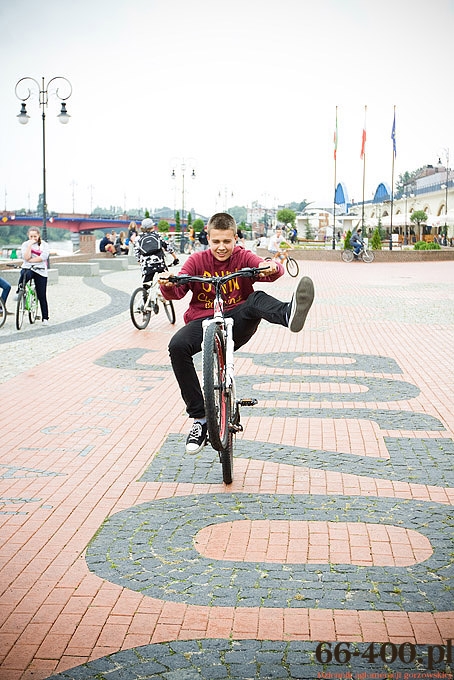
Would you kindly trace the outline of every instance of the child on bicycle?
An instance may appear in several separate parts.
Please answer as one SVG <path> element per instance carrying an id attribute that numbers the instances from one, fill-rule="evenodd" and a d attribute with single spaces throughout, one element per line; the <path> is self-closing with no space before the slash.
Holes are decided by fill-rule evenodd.
<path id="1" fill-rule="evenodd" d="M 197 275 L 223 275 L 247 267 L 259 267 L 263 262 L 263 273 L 256 279 L 238 277 L 228 284 L 224 299 L 225 315 L 234 319 L 233 336 L 236 350 L 248 342 L 257 330 L 262 319 L 288 328 L 293 332 L 301 331 L 314 298 L 313 282 L 307 276 L 301 279 L 290 302 L 282 302 L 262 291 L 254 291 L 253 283 L 257 281 L 273 282 L 285 273 L 281 263 L 273 261 L 266 262 L 251 251 L 237 245 L 237 227 L 234 218 L 229 213 L 215 213 L 208 222 L 208 235 L 209 249 L 192 254 L 183 265 L 180 274 Z M 214 288 L 211 284 L 192 283 L 176 285 L 167 280 L 170 274 L 160 276 L 161 290 L 164 298 L 175 300 L 183 298 L 190 289 L 192 296 L 184 316 L 185 325 L 176 332 L 169 344 L 169 353 L 173 370 L 189 417 L 194 420 L 186 442 L 186 453 L 196 454 L 206 445 L 207 431 L 203 394 L 193 361 L 193 355 L 201 351 L 203 337 L 202 320 L 213 315 Z"/>
<path id="2" fill-rule="evenodd" d="M 283 238 L 282 233 L 282 229 L 277 228 L 274 234 L 270 238 L 268 244 L 268 250 L 271 256 L 274 260 L 278 260 L 284 262 L 286 258 L 286 252 L 285 248 L 291 248 L 291 245 Z"/>
<path id="3" fill-rule="evenodd" d="M 17 288 L 14 299 L 18 299 L 19 288 L 25 285 L 26 282 L 33 278 L 35 283 L 37 297 L 40 305 L 42 321 L 43 325 L 48 325 L 49 321 L 49 314 L 47 296 L 49 245 L 41 239 L 41 233 L 39 228 L 35 227 L 30 227 L 28 231 L 28 240 L 22 243 L 21 250 L 21 255 L 23 260 Z"/>
<path id="4" fill-rule="evenodd" d="M 134 253 L 140 265 L 143 279 L 144 288 L 149 288 L 152 284 L 155 273 L 161 273 L 167 270 L 164 250 L 173 256 L 173 264 L 179 264 L 174 248 L 161 237 L 152 219 L 146 218 L 142 221 L 141 228 L 141 234 L 134 240 Z"/>

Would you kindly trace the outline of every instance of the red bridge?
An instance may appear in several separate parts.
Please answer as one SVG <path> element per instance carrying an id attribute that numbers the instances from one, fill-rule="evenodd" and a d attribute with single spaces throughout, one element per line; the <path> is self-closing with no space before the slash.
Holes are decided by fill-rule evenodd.
<path id="1" fill-rule="evenodd" d="M 108 219 L 91 217 L 86 215 L 72 215 L 74 216 L 65 215 L 63 216 L 48 216 L 46 226 L 48 230 L 54 228 L 63 229 L 78 233 L 92 233 L 96 230 L 108 231 L 114 229 L 119 231 L 128 229 L 131 219 L 126 217 L 123 219 Z M 11 213 L 3 212 L 1 217 L 0 226 L 35 226 L 40 227 L 42 224 L 42 216 L 33 216 L 15 215 Z"/>

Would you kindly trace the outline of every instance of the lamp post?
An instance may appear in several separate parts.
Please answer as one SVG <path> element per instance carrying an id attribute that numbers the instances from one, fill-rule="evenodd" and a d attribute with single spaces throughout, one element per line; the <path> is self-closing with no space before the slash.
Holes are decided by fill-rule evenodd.
<path id="1" fill-rule="evenodd" d="M 178 161 L 180 168 L 182 183 L 182 203 L 181 226 L 181 230 L 182 236 L 180 250 L 184 253 L 184 242 L 183 238 L 184 228 L 184 216 L 185 194 L 185 175 L 187 167 L 186 163 L 194 159 L 182 159 L 173 159 Z M 177 176 L 175 170 L 175 165 L 172 170 L 171 177 L 175 181 Z M 195 170 L 192 166 L 191 178 L 194 179 L 196 178 Z"/>
<path id="2" fill-rule="evenodd" d="M 25 77 L 20 79 L 16 84 L 15 89 L 15 93 L 18 99 L 22 102 L 20 112 L 17 116 L 19 122 L 24 125 L 28 123 L 30 117 L 27 112 L 25 103 L 36 89 L 39 94 L 39 105 L 42 111 L 42 173 L 43 177 L 42 214 L 42 234 L 43 240 L 47 240 L 47 206 L 46 183 L 46 143 L 45 128 L 46 110 L 48 103 L 50 85 L 59 81 L 61 85 L 68 94 L 65 97 L 60 94 L 58 85 L 54 93 L 62 101 L 60 113 L 57 116 L 62 124 L 68 124 L 70 116 L 66 109 L 66 100 L 72 95 L 72 87 L 70 82 L 66 77 L 57 76 L 52 78 L 45 85 L 45 80 L 43 76 L 40 83 L 35 79 L 31 77 Z"/>
<path id="3" fill-rule="evenodd" d="M 408 199 L 408 195 L 409 194 L 406 193 L 402 194 L 402 197 L 405 201 L 405 224 L 404 233 L 403 244 L 406 245 L 408 244 L 407 229 Z"/>
<path id="4" fill-rule="evenodd" d="M 443 245 L 447 247 L 448 216 L 448 195 L 449 173 L 449 149 L 445 149 L 446 161 L 446 166 L 445 199 L 445 223 L 444 232 Z"/>

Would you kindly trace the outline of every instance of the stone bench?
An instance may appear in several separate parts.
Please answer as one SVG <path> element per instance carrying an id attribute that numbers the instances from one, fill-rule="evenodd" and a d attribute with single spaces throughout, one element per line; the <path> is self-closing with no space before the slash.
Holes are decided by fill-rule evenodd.
<path id="1" fill-rule="evenodd" d="M 6 268 L 0 270 L 0 276 L 13 286 L 17 287 L 20 274 L 20 268 Z M 58 269 L 52 267 L 48 271 L 48 285 L 58 284 L 58 279 L 59 273 Z"/>
<path id="2" fill-rule="evenodd" d="M 58 273 L 63 276 L 80 276 L 85 277 L 94 276 L 98 276 L 100 272 L 100 267 L 98 262 L 56 262 L 54 266 L 58 269 Z"/>
<path id="3" fill-rule="evenodd" d="M 128 257 L 114 257 L 110 258 L 96 258 L 91 260 L 92 263 L 97 263 L 100 269 L 107 270 L 120 271 L 128 269 Z"/>

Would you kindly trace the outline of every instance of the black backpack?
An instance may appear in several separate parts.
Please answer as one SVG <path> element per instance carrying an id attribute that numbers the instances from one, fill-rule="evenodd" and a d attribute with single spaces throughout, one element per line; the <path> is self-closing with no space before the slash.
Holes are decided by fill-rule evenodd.
<path id="1" fill-rule="evenodd" d="M 162 246 L 161 241 L 159 234 L 151 232 L 143 235 L 139 238 L 138 247 L 141 254 L 146 255 L 152 255 L 157 253 L 161 250 Z"/>

